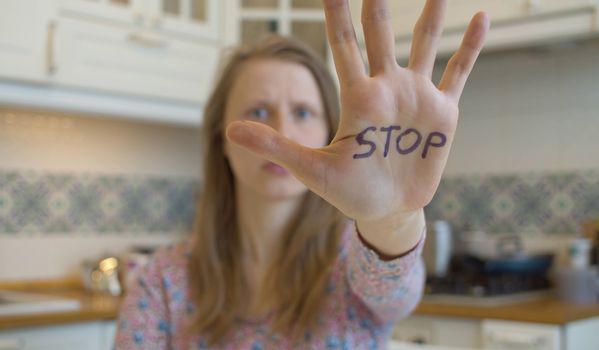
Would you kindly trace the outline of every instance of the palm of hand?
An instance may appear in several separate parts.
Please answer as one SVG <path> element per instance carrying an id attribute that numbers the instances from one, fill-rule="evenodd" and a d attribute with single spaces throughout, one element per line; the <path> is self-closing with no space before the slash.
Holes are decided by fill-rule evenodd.
<path id="1" fill-rule="evenodd" d="M 458 102 L 466 79 L 482 46 L 489 23 L 484 13 L 477 14 L 471 22 L 460 48 L 451 59 L 438 88 L 430 81 L 446 1 L 428 0 L 415 29 L 409 67 L 401 67 L 395 62 L 394 41 L 388 14 L 387 0 L 365 0 L 362 14 L 371 74 L 366 74 L 355 38 L 346 0 L 325 0 L 325 9 L 328 36 L 330 41 L 341 86 L 341 123 L 331 144 L 321 149 L 309 149 L 284 138 L 268 127 L 255 123 L 232 123 L 227 130 L 229 138 L 272 161 L 286 167 L 309 188 L 350 217 L 357 220 L 374 220 L 398 213 L 414 211 L 423 207 L 430 202 L 437 188 L 447 160 L 457 125 L 458 115 Z"/>
<path id="2" fill-rule="evenodd" d="M 345 90 L 342 99 L 342 122 L 332 144 L 323 150 L 331 153 L 330 162 L 333 166 L 328 170 L 326 192 L 322 196 L 334 198 L 331 202 L 344 203 L 339 209 L 351 218 L 376 219 L 388 213 L 412 211 L 423 207 L 430 202 L 438 185 L 446 162 L 458 119 L 457 104 L 438 90 L 430 81 L 406 69 L 398 68 L 380 77 L 369 78 L 367 83 Z M 347 188 L 360 189 L 348 193 Z"/>

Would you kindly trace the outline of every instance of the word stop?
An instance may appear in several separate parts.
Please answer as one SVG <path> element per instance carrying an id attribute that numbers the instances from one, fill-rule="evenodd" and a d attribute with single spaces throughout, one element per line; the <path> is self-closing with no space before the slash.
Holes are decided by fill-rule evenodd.
<path id="1" fill-rule="evenodd" d="M 413 128 L 408 128 L 399 134 L 395 140 L 395 147 L 398 153 L 404 155 L 411 153 L 417 150 L 422 142 L 423 138 L 422 134 L 417 130 Z M 378 128 L 371 126 L 359 133 L 356 137 L 356 141 L 361 145 L 369 146 L 370 148 L 367 152 L 353 155 L 353 159 L 365 158 L 370 157 L 375 151 L 377 147 L 375 142 L 367 140 L 365 137 L 367 133 L 371 132 L 376 133 Z M 435 147 L 439 148 L 444 146 L 447 138 L 443 133 L 437 132 L 430 132 L 427 137 L 421 154 L 422 159 L 426 158 L 429 151 L 430 147 Z M 401 131 L 401 126 L 392 126 L 386 127 L 381 127 L 379 131 L 386 134 L 386 140 L 383 152 L 384 157 L 387 157 L 389 152 L 391 139 L 393 131 Z M 410 135 L 414 135 L 414 137 L 407 137 Z M 411 141 L 415 136 L 415 140 Z"/>

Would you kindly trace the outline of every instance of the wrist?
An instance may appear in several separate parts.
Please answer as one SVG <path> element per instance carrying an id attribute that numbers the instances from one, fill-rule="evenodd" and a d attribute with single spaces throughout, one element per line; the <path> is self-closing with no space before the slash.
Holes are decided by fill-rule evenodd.
<path id="1" fill-rule="evenodd" d="M 376 251 L 381 257 L 400 256 L 411 250 L 420 242 L 425 224 L 424 210 L 422 208 L 410 212 L 394 213 L 378 220 L 356 220 L 356 226 L 362 239 L 366 244 L 370 248 Z"/>

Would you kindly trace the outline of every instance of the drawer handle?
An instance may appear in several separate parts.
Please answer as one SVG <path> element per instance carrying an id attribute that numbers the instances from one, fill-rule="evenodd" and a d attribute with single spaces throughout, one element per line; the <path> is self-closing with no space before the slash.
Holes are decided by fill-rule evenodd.
<path id="1" fill-rule="evenodd" d="M 156 37 L 147 36 L 142 33 L 138 32 L 129 33 L 128 40 L 135 43 L 146 47 L 157 48 L 163 48 L 168 46 L 168 41 L 164 39 Z"/>
<path id="2" fill-rule="evenodd" d="M 497 333 L 493 332 L 488 335 L 488 339 L 491 344 L 499 345 L 526 346 L 536 346 L 540 345 L 544 343 L 544 337 L 540 336 L 518 333 Z"/>
<path id="3" fill-rule="evenodd" d="M 55 57 L 55 34 L 57 25 L 55 21 L 50 21 L 48 24 L 46 48 L 46 65 L 48 74 L 52 75 L 56 72 L 57 68 Z"/>

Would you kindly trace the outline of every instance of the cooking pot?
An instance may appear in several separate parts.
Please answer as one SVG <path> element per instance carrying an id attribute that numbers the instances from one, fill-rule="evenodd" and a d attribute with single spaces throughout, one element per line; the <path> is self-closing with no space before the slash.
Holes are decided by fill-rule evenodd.
<path id="1" fill-rule="evenodd" d="M 466 272 L 489 274 L 502 274 L 507 273 L 530 274 L 546 274 L 552 265 L 554 257 L 554 254 L 540 254 L 528 255 L 522 254 L 491 259 L 485 259 L 475 256 L 466 254 L 455 257 L 455 262 Z"/>
<path id="2" fill-rule="evenodd" d="M 523 254 L 524 250 L 523 242 L 519 235 L 513 234 L 488 234 L 482 231 L 475 231 L 471 232 L 463 232 L 459 237 L 458 244 L 461 252 L 482 259 L 497 259 L 505 257 L 509 257 Z"/>

